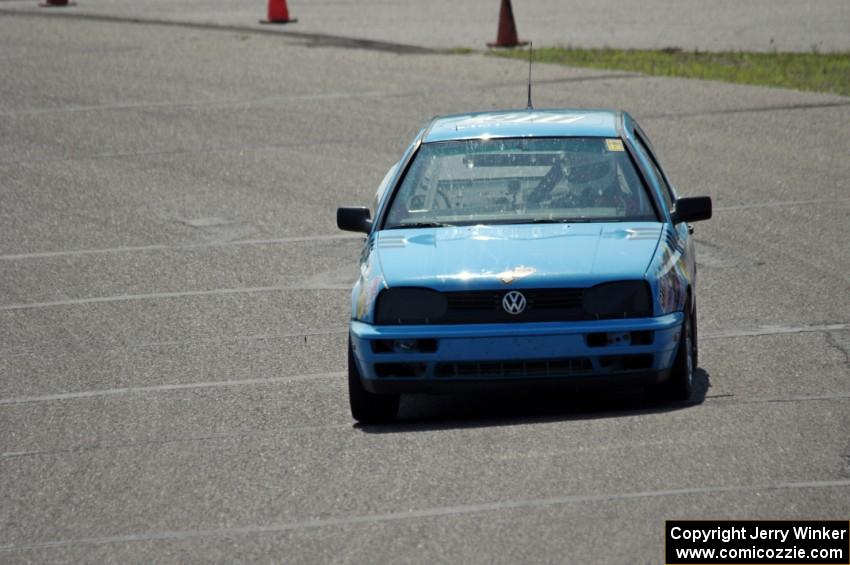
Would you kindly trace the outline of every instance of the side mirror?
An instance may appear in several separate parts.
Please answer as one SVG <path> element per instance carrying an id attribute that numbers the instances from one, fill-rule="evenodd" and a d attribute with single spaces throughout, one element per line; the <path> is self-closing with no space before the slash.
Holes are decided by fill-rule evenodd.
<path id="1" fill-rule="evenodd" d="M 370 212 L 368 208 L 364 207 L 341 207 L 337 209 L 337 224 L 339 229 L 347 231 L 360 232 L 368 234 L 371 230 L 372 225 Z"/>
<path id="2" fill-rule="evenodd" d="M 712 202 L 710 197 L 704 196 L 698 197 L 690 197 L 680 198 L 676 201 L 674 210 L 671 215 L 673 223 L 676 224 L 683 222 L 692 222 L 696 221 L 707 220 L 712 217 Z"/>

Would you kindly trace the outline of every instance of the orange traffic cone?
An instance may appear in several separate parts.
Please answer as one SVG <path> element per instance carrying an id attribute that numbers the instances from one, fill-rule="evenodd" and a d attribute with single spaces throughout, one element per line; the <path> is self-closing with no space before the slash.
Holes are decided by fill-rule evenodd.
<path id="1" fill-rule="evenodd" d="M 286 0 L 268 0 L 267 20 L 261 20 L 260 23 L 269 24 L 278 24 L 293 23 L 297 22 L 297 18 L 290 18 Z"/>
<path id="2" fill-rule="evenodd" d="M 527 45 L 528 42 L 519 40 L 510 0 L 502 0 L 500 10 L 498 32 L 496 43 L 487 43 L 488 47 L 514 47 Z"/>
<path id="3" fill-rule="evenodd" d="M 74 6 L 77 4 L 68 0 L 46 0 L 38 5 L 41 7 L 61 7 Z"/>

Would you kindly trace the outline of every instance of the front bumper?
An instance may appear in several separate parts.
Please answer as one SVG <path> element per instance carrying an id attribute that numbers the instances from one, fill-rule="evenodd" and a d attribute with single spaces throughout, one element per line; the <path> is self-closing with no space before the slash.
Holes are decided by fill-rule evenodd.
<path id="1" fill-rule="evenodd" d="M 356 321 L 350 323 L 351 344 L 364 387 L 373 393 L 432 392 L 512 386 L 519 384 L 659 382 L 668 376 L 678 345 L 684 314 L 677 312 L 660 317 L 573 322 L 489 324 L 376 326 Z"/>

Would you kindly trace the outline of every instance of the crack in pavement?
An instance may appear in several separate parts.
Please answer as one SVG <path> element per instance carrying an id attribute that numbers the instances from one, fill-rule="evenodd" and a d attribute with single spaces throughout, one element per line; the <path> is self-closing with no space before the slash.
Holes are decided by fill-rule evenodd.
<path id="1" fill-rule="evenodd" d="M 773 325 L 750 329 L 736 329 L 705 331 L 700 331 L 700 338 L 709 340 L 718 339 L 724 339 L 744 337 L 816 332 L 825 332 L 850 330 L 850 323 L 835 323 L 831 324 L 790 326 Z"/>
<path id="2" fill-rule="evenodd" d="M 77 162 L 103 160 L 119 160 L 150 157 L 171 157 L 209 155 L 226 155 L 232 153 L 240 154 L 283 151 L 300 152 L 313 148 L 327 149 L 338 145 L 344 147 L 351 144 L 353 140 L 338 138 L 333 140 L 311 141 L 302 140 L 295 143 L 266 145 L 217 147 L 190 149 L 182 149 L 147 151 L 137 151 L 110 153 L 95 153 L 72 155 L 60 155 L 22 159 L 7 161 L 0 161 L 0 167 L 12 167 L 31 164 L 66 162 Z"/>
<path id="3" fill-rule="evenodd" d="M 703 117 L 719 115 L 724 115 L 748 113 L 774 112 L 800 110 L 817 109 L 839 107 L 846 107 L 850 106 L 850 100 L 841 101 L 802 103 L 757 107 L 724 109 L 693 112 L 681 112 L 654 114 L 638 114 L 637 117 L 644 119 L 661 119 L 680 118 Z"/>
<path id="4" fill-rule="evenodd" d="M 319 380 L 343 377 L 347 373 L 341 372 L 335 372 L 313 373 L 275 377 L 199 382 L 129 387 L 51 394 L 39 396 L 30 396 L 0 399 L 0 407 L 58 401 L 75 400 L 113 396 L 161 392 L 229 387 L 265 385 L 310 380 Z"/>
<path id="5" fill-rule="evenodd" d="M 218 338 L 201 338 L 185 340 L 170 340 L 150 342 L 124 343 L 115 345 L 94 341 L 82 342 L 72 342 L 76 345 L 85 345 L 90 348 L 97 347 L 99 351 L 117 351 L 129 349 L 158 348 L 180 346 L 190 346 L 218 345 L 257 341 L 287 340 L 292 339 L 299 341 L 303 338 L 305 346 L 309 337 L 322 337 L 348 334 L 348 328 L 341 327 L 337 329 L 317 329 L 304 332 L 244 335 Z M 37 350 L 31 349 L 13 349 L 0 351 L 0 359 L 24 356 L 43 356 L 57 353 L 43 347 Z"/>
<path id="6" fill-rule="evenodd" d="M 796 207 L 809 205 L 826 204 L 843 204 L 850 203 L 850 198 L 822 198 L 820 199 L 815 199 L 792 201 L 784 201 L 768 202 L 748 204 L 721 206 L 712 207 L 714 212 L 724 211 L 741 211 L 755 209 L 791 207 Z"/>
<path id="7" fill-rule="evenodd" d="M 733 394 L 728 394 L 712 396 L 707 396 L 705 400 L 716 400 L 716 403 L 721 405 L 738 404 L 755 404 L 788 403 L 811 402 L 841 400 L 850 399 L 850 392 L 840 392 L 836 393 L 831 393 L 815 395 L 794 395 L 786 397 L 741 398 L 739 398 Z"/>
<path id="8" fill-rule="evenodd" d="M 156 251 L 183 250 L 217 247 L 226 247 L 246 245 L 253 245 L 258 246 L 297 243 L 306 243 L 345 240 L 364 240 L 364 235 L 345 233 L 338 234 L 328 234 L 293 236 L 277 238 L 257 239 L 245 239 L 226 241 L 216 241 L 180 244 L 156 244 L 150 245 L 78 250 L 37 252 L 0 255 L 0 261 L 10 261 L 75 256 L 96 255 L 101 254 Z"/>
<path id="9" fill-rule="evenodd" d="M 197 436 L 191 436 L 135 441 L 122 441 L 114 443 L 97 443 L 61 449 L 48 449 L 10 452 L 0 453 L 0 459 L 8 459 L 43 455 L 74 454 L 96 451 L 153 446 L 162 446 L 174 444 L 200 442 L 227 439 L 269 436 L 278 436 L 282 433 L 280 429 L 271 430 L 251 430 L 235 432 L 228 432 L 214 433 Z M 309 431 L 313 432 L 328 429 L 354 429 L 351 423 L 339 424 L 289 426 L 285 428 L 286 433 Z"/>
<path id="10" fill-rule="evenodd" d="M 281 285 L 254 287 L 226 288 L 216 289 L 157 293 L 118 295 L 52 301 L 33 303 L 12 304 L 0 306 L 0 312 L 60 307 L 70 307 L 82 305 L 96 304 L 131 301 L 153 300 L 207 296 L 242 294 L 269 293 L 292 291 L 351 291 L 351 284 L 346 285 Z"/>
<path id="11" fill-rule="evenodd" d="M 146 102 L 81 106 L 65 106 L 20 110 L 0 111 L 0 116 L 21 117 L 61 113 L 117 111 L 130 110 L 143 110 L 167 108 L 234 108 L 266 105 L 271 106 L 285 102 L 289 102 L 301 100 L 339 100 L 343 99 L 426 96 L 430 93 L 426 91 L 362 91 L 360 92 L 335 92 L 295 94 L 253 99 L 239 99 L 205 100 L 189 102 L 178 101 Z M 0 165 L 23 163 L 29 161 L 3 161 Z M 118 156 L 126 157 L 137 155 L 134 153 L 127 153 Z M 335 144 L 339 141 L 335 139 L 327 142 L 327 144 Z M 174 152 L 180 154 L 190 152 L 184 150 Z M 74 158 L 66 157 L 63 160 L 71 160 Z M 148 153 L 141 152 L 140 156 Z M 83 160 L 89 156 L 82 156 Z"/>

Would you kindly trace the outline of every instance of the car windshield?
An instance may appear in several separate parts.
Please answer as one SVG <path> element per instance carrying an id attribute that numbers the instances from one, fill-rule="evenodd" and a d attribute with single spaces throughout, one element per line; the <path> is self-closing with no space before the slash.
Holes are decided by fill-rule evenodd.
<path id="1" fill-rule="evenodd" d="M 434 226 L 512 223 L 657 221 L 657 216 L 643 183 L 619 138 L 508 138 L 502 139 L 449 141 L 423 144 L 394 196 L 384 224 L 385 229 Z"/>

